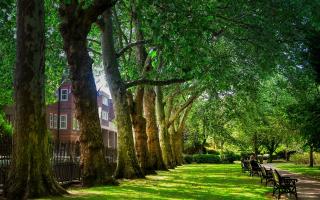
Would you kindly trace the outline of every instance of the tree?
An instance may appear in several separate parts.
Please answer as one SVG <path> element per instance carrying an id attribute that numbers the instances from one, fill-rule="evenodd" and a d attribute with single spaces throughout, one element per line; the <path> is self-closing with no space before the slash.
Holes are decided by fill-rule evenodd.
<path id="1" fill-rule="evenodd" d="M 87 44 L 87 37 L 92 25 L 105 10 L 112 7 L 115 2 L 111 0 L 106 1 L 100 0 L 95 0 L 90 4 L 80 3 L 76 1 L 65 2 L 60 4 L 59 12 L 61 19 L 60 30 L 64 43 L 64 49 L 67 56 L 67 60 L 70 68 L 70 78 L 72 82 L 72 88 L 75 99 L 75 105 L 77 112 L 76 117 L 79 121 L 81 129 L 80 141 L 81 153 L 82 180 L 83 186 L 89 186 L 106 183 L 106 181 L 110 181 L 111 174 L 108 174 L 107 165 L 105 158 L 105 154 L 99 117 L 98 113 L 97 98 L 97 91 L 93 75 L 92 66 L 93 61 L 89 55 Z"/>
<path id="2" fill-rule="evenodd" d="M 15 112 L 16 120 L 14 130 L 14 146 L 13 157 L 9 174 L 7 187 L 5 192 L 8 199 L 25 199 L 29 197 L 37 197 L 49 195 L 59 195 L 67 192 L 55 181 L 50 163 L 49 136 L 46 127 L 45 96 L 44 93 L 45 52 L 44 17 L 44 0 L 19 0 L 17 3 L 17 50 L 16 65 L 14 77 L 15 98 Z"/>
<path id="3" fill-rule="evenodd" d="M 114 47 L 112 13 L 110 9 L 104 12 L 103 20 L 100 24 L 102 30 L 102 34 L 101 38 L 104 66 L 105 71 L 106 79 L 110 88 L 111 95 L 114 102 L 116 117 L 118 136 L 118 144 L 117 167 L 115 173 L 115 178 L 140 178 L 145 177 L 138 163 L 135 153 L 131 120 L 130 117 L 129 104 L 128 106 L 126 86 L 124 82 L 121 77 L 119 70 L 119 65 L 116 56 L 116 52 Z"/>

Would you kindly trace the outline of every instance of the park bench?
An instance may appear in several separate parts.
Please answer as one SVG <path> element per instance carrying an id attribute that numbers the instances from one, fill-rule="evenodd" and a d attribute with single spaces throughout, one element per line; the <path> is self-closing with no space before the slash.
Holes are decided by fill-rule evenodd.
<path id="1" fill-rule="evenodd" d="M 249 161 L 248 167 L 249 165 L 250 176 L 252 176 L 256 175 L 260 176 L 261 167 L 259 163 L 258 166 L 260 167 L 253 167 Z"/>
<path id="2" fill-rule="evenodd" d="M 249 161 L 246 161 L 242 160 L 241 163 L 242 172 L 244 173 L 248 171 L 250 171 L 249 166 Z"/>
<path id="3" fill-rule="evenodd" d="M 265 178 L 266 184 L 267 186 L 268 182 L 273 182 L 273 180 L 272 169 L 270 168 L 271 169 L 267 169 L 263 166 L 260 166 L 261 172 L 260 170 L 261 184 Z"/>
<path id="4" fill-rule="evenodd" d="M 280 199 L 281 194 L 294 194 L 297 200 L 297 197 L 296 182 L 299 180 L 288 177 L 282 176 L 278 173 L 278 171 L 277 170 L 273 170 L 273 173 L 272 173 L 274 181 L 273 194 L 278 193 L 277 198 L 278 199 Z"/>

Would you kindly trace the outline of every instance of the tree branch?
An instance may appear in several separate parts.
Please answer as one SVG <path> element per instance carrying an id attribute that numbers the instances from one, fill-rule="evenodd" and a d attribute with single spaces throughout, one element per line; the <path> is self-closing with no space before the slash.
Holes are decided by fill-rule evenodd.
<path id="1" fill-rule="evenodd" d="M 166 125 L 169 128 L 172 124 L 179 116 L 179 114 L 189 106 L 202 94 L 202 90 L 197 92 L 188 99 L 174 114 L 173 116 L 172 114 Z"/>
<path id="2" fill-rule="evenodd" d="M 91 38 L 87 38 L 88 41 L 98 44 L 100 46 L 101 46 L 101 42 L 97 40 Z"/>
<path id="3" fill-rule="evenodd" d="M 133 81 L 126 83 L 126 88 L 128 88 L 139 85 L 150 85 L 159 86 L 168 85 L 176 83 L 183 83 L 188 81 L 192 79 L 177 79 L 161 80 L 153 80 L 145 79 L 141 79 L 139 80 Z"/>
<path id="4" fill-rule="evenodd" d="M 140 40 L 142 41 L 137 41 L 129 44 L 123 48 L 116 54 L 117 58 L 121 57 L 126 51 L 135 46 L 149 43 L 151 40 Z"/>
<path id="5" fill-rule="evenodd" d="M 102 56 L 102 53 L 99 52 L 93 49 L 88 47 L 87 49 L 93 53 L 98 55 L 101 56 Z"/>
<path id="6" fill-rule="evenodd" d="M 97 20 L 97 17 L 103 13 L 103 12 L 109 8 L 113 7 L 116 4 L 117 0 L 95 0 L 92 4 L 92 5 L 88 7 L 88 8 L 84 10 L 85 16 L 86 14 L 87 23 L 91 25 L 93 23 Z"/>

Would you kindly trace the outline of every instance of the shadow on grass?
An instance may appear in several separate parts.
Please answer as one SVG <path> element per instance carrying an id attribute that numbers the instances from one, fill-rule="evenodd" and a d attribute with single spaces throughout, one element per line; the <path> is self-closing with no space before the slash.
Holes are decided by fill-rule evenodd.
<path id="1" fill-rule="evenodd" d="M 99 200 L 108 199 L 195 199 L 213 199 L 233 199 L 237 200 L 248 199 L 256 200 L 261 199 L 268 199 L 265 194 L 272 191 L 272 188 L 260 184 L 260 179 L 256 177 L 252 178 L 246 174 L 242 174 L 239 165 L 231 165 L 195 164 L 190 165 L 186 165 L 167 172 L 158 172 L 158 175 L 153 175 L 149 176 L 145 179 L 133 180 L 122 180 L 120 186 L 112 186 L 98 187 L 87 189 L 71 189 L 70 191 L 72 195 L 61 198 L 52 198 L 56 200 L 81 199 Z"/>
<path id="2" fill-rule="evenodd" d="M 301 174 L 306 176 L 320 180 L 320 166 L 308 167 L 310 166 L 304 165 L 298 165 L 291 163 L 284 163 L 282 164 L 276 164 L 276 167 L 280 169 L 289 171 L 289 172 Z"/>

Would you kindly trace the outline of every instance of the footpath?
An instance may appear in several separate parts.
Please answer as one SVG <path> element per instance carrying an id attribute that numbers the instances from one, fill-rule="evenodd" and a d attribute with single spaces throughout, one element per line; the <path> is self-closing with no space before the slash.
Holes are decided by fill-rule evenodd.
<path id="1" fill-rule="evenodd" d="M 298 181 L 296 184 L 298 195 L 298 199 L 301 200 L 320 200 L 320 181 L 318 180 L 307 177 L 300 174 L 296 174 L 291 172 L 279 169 L 275 165 L 271 163 L 272 164 L 265 164 L 263 165 L 267 168 L 271 168 L 270 167 L 277 170 L 281 175 L 285 176 L 289 176 L 289 177 L 298 179 Z M 294 198 L 293 194 L 292 197 L 289 199 L 294 199 Z M 281 199 L 285 197 L 282 194 Z"/>

